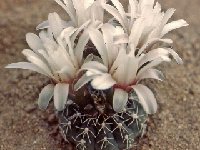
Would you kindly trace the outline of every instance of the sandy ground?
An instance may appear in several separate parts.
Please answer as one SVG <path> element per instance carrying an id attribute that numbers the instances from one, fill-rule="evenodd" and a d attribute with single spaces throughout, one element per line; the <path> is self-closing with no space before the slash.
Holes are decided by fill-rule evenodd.
<path id="1" fill-rule="evenodd" d="M 54 127 L 54 121 L 48 117 L 52 112 L 49 108 L 48 112 L 39 110 L 35 105 L 39 91 L 44 85 L 46 81 L 44 77 L 32 72 L 19 70 L 7 70 L 2 68 L 9 63 L 24 60 L 20 50 L 28 47 L 25 41 L 25 33 L 30 32 L 34 32 L 35 26 L 43 20 L 47 18 L 48 13 L 56 11 L 62 13 L 61 9 L 50 0 L 1 0 L 0 5 L 0 93 L 0 150 L 68 150 L 69 146 L 62 147 L 59 135 L 51 137 L 51 134 Z M 166 75 L 166 79 L 163 83 L 153 82 L 148 82 L 155 90 L 159 105 L 159 111 L 153 118 L 154 122 L 150 126 L 147 136 L 143 140 L 141 150 L 200 150 L 200 144 L 200 81 L 200 27 L 199 17 L 200 13 L 199 8 L 200 4 L 200 0 L 159 0 L 166 8 L 172 7 L 177 9 L 174 19 L 184 18 L 189 22 L 190 27 L 178 30 L 169 35 L 175 40 L 174 47 L 183 59 L 185 63 L 181 66 L 174 63 L 170 64 L 165 64 L 160 67 Z M 161 68 L 166 67 L 165 71 Z"/>

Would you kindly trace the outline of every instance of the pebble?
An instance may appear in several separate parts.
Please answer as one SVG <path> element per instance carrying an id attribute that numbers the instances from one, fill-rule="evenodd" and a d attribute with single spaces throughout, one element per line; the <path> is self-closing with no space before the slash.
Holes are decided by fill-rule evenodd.
<path id="1" fill-rule="evenodd" d="M 195 94 L 193 90 L 193 89 L 190 88 L 189 90 L 189 94 L 194 95 Z"/>
<path id="2" fill-rule="evenodd" d="M 70 144 L 68 144 L 67 150 L 73 150 L 74 149 L 72 145 Z"/>
<path id="3" fill-rule="evenodd" d="M 29 105 L 25 107 L 25 111 L 28 113 L 32 113 L 35 109 L 36 111 L 37 106 L 34 104 L 30 104 L 32 105 Z"/>
<path id="4" fill-rule="evenodd" d="M 57 119 L 55 114 L 50 114 L 48 118 L 48 123 L 51 124 L 57 123 Z"/>
<path id="5" fill-rule="evenodd" d="M 59 128 L 60 127 L 56 126 L 52 128 L 54 129 L 50 130 L 52 131 L 50 132 L 49 133 L 50 136 L 54 136 L 58 135 L 59 131 Z"/>

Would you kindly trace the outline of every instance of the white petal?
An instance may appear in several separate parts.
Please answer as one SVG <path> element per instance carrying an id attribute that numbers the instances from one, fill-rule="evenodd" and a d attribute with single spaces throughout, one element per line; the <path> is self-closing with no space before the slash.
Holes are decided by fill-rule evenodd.
<path id="1" fill-rule="evenodd" d="M 161 48 L 156 48 L 158 49 L 154 49 L 150 51 L 146 54 L 144 56 L 140 61 L 139 66 L 141 66 L 146 63 L 150 61 L 152 61 L 163 56 L 168 56 L 169 52 L 167 49 Z"/>
<path id="2" fill-rule="evenodd" d="M 120 59 L 115 61 L 116 63 L 113 64 L 113 66 L 116 65 L 117 65 L 117 66 L 114 72 L 115 72 L 113 75 L 120 84 L 125 84 L 125 83 L 127 79 L 127 77 L 126 79 L 128 69 L 130 70 L 127 65 L 128 65 L 128 57 L 125 57 L 127 56 L 121 53 L 119 53 L 119 57 L 121 57 Z M 125 50 L 120 50 L 123 51 Z"/>
<path id="3" fill-rule="evenodd" d="M 139 67 L 140 66 L 141 66 L 146 63 L 154 60 L 160 58 L 166 57 L 170 54 L 171 54 L 178 64 L 183 64 L 183 61 L 182 60 L 176 52 L 172 49 L 168 48 L 166 49 L 162 48 L 158 48 L 158 49 L 151 50 L 151 51 L 144 55 L 144 56 L 140 61 Z"/>
<path id="4" fill-rule="evenodd" d="M 56 84 L 56 85 L 54 89 L 54 104 L 55 108 L 59 111 L 62 111 L 65 107 L 66 102 L 67 102 L 69 90 L 69 84 L 60 83 Z"/>
<path id="5" fill-rule="evenodd" d="M 87 21 L 79 27 L 77 29 L 74 33 L 71 38 L 72 46 L 73 47 L 74 47 L 75 41 L 78 35 L 84 28 L 88 27 L 88 26 L 91 22 L 91 20 L 89 20 Z"/>
<path id="6" fill-rule="evenodd" d="M 175 9 L 171 8 L 172 9 L 168 9 L 164 15 L 164 16 L 159 27 L 153 32 L 152 33 L 154 34 L 150 35 L 150 38 L 156 38 L 160 37 L 162 31 L 164 27 L 170 18 L 171 18 L 175 11 Z"/>
<path id="7" fill-rule="evenodd" d="M 65 4 L 62 4 L 64 3 L 60 0 L 55 0 L 69 15 L 71 20 L 73 21 L 74 25 L 77 25 L 78 22 L 77 21 L 75 15 L 76 17 L 76 14 L 73 4 L 71 0 L 64 0 Z"/>
<path id="8" fill-rule="evenodd" d="M 87 11 L 84 7 L 84 0 L 74 0 L 72 1 L 74 6 L 74 7 L 76 11 L 76 17 L 78 21 L 78 25 L 77 23 L 78 26 L 82 25 L 85 21 L 86 18 L 90 18 L 88 16 L 88 12 Z"/>
<path id="9" fill-rule="evenodd" d="M 113 35 L 112 34 L 116 31 L 114 26 L 108 23 L 104 24 L 101 28 L 101 29 L 103 33 L 103 38 L 105 43 L 107 44 L 111 43 L 109 44 L 113 43 Z"/>
<path id="10" fill-rule="evenodd" d="M 49 21 L 47 20 L 45 21 L 44 21 L 37 26 L 36 29 L 37 30 L 39 30 L 49 28 Z"/>
<path id="11" fill-rule="evenodd" d="M 160 64 L 163 62 L 169 62 L 172 60 L 167 56 L 163 56 L 161 57 L 156 59 L 150 62 L 146 65 L 142 67 L 138 73 L 141 73 L 147 70 Z"/>
<path id="12" fill-rule="evenodd" d="M 76 83 L 74 86 L 74 90 L 76 91 L 83 87 L 83 86 L 93 79 L 93 77 L 96 77 L 94 76 L 87 76 L 85 73 Z"/>
<path id="13" fill-rule="evenodd" d="M 171 18 L 175 11 L 175 9 L 173 8 L 169 8 L 171 9 L 168 9 L 165 13 L 163 18 L 162 21 L 160 28 L 161 32 L 162 30 L 167 23 L 170 18 Z"/>
<path id="14" fill-rule="evenodd" d="M 84 3 L 84 8 L 87 9 L 94 3 L 94 0 L 85 0 Z"/>
<path id="15" fill-rule="evenodd" d="M 107 67 L 100 63 L 96 61 L 90 61 L 88 62 L 83 64 L 81 68 L 81 70 L 99 70 L 100 72 L 104 72 L 104 73 L 108 72 L 108 71 Z"/>
<path id="16" fill-rule="evenodd" d="M 104 74 L 100 71 L 95 69 L 91 69 L 87 71 L 86 74 L 88 76 L 96 76 Z"/>
<path id="17" fill-rule="evenodd" d="M 178 64 L 183 64 L 183 61 L 176 52 L 172 49 L 168 49 L 168 50 L 173 57 L 176 61 Z"/>
<path id="18" fill-rule="evenodd" d="M 23 50 L 22 53 L 26 56 L 28 60 L 40 68 L 46 72 L 48 73 L 46 74 L 50 74 L 48 75 L 52 74 L 50 69 L 47 63 L 41 58 L 36 54 L 32 51 L 27 49 Z"/>
<path id="19" fill-rule="evenodd" d="M 143 9 L 144 9 L 146 5 L 151 6 L 151 8 L 153 8 L 154 2 L 156 0 L 140 0 L 140 4 L 139 4 L 142 10 Z"/>
<path id="20" fill-rule="evenodd" d="M 103 74 L 103 75 L 95 77 L 92 81 L 91 84 L 93 87 L 94 88 L 98 90 L 105 90 L 111 88 L 115 83 L 116 85 L 116 81 L 112 78 L 110 74 Z"/>
<path id="21" fill-rule="evenodd" d="M 174 14 L 175 10 L 176 9 L 171 8 L 167 10 L 163 18 L 162 22 L 163 28 L 164 26 L 172 16 Z"/>
<path id="22" fill-rule="evenodd" d="M 44 87 L 39 95 L 38 104 L 40 109 L 46 109 L 50 101 L 53 96 L 54 90 L 54 85 L 52 84 L 50 84 Z"/>
<path id="23" fill-rule="evenodd" d="M 171 22 L 171 23 L 166 24 L 164 28 L 163 29 L 162 34 L 161 32 L 161 37 L 168 33 L 169 32 L 175 29 L 179 28 L 190 25 L 186 22 L 186 21 L 181 19 L 181 20 Z"/>
<path id="24" fill-rule="evenodd" d="M 113 97 L 113 107 L 114 111 L 119 112 L 123 110 L 127 103 L 128 99 L 128 93 L 125 91 L 121 89 L 115 89 Z"/>
<path id="25" fill-rule="evenodd" d="M 129 38 L 129 42 L 134 44 L 135 48 L 134 46 L 134 50 L 137 46 L 142 35 L 144 28 L 146 24 L 144 24 L 144 18 L 140 18 L 135 21 L 131 30 L 131 33 Z"/>
<path id="26" fill-rule="evenodd" d="M 154 95 L 150 89 L 143 85 L 139 84 L 134 86 L 133 87 L 133 88 L 135 91 L 139 99 L 139 101 L 143 107 L 145 111 L 149 114 L 153 114 L 156 113 L 158 105 L 157 107 L 157 103 Z"/>
<path id="27" fill-rule="evenodd" d="M 129 42 L 129 38 L 127 34 L 124 34 L 116 36 L 114 38 L 114 44 L 125 44 Z"/>
<path id="28" fill-rule="evenodd" d="M 158 39 L 158 41 L 169 44 L 172 44 L 174 42 L 170 39 Z"/>
<path id="29" fill-rule="evenodd" d="M 130 11 L 131 15 L 131 17 L 132 23 L 134 19 L 137 14 L 136 15 L 137 11 L 137 0 L 129 0 L 130 9 L 131 13 Z"/>
<path id="30" fill-rule="evenodd" d="M 121 15 L 116 8 L 113 7 L 107 4 L 102 4 L 102 7 L 108 12 L 112 15 L 113 15 L 115 19 L 119 21 L 119 23 L 123 26 L 124 30 L 128 31 L 127 30 L 127 25 L 125 21 Z"/>
<path id="31" fill-rule="evenodd" d="M 126 70 L 124 76 L 125 80 L 125 84 L 130 84 L 131 81 L 135 80 L 139 65 L 138 67 L 138 65 L 139 59 L 138 59 L 134 57 L 132 57 L 134 58 L 130 57 L 125 58 L 127 59 L 127 63 L 125 65 Z"/>
<path id="32" fill-rule="evenodd" d="M 47 76 L 51 76 L 49 74 L 42 69 L 37 66 L 34 64 L 26 62 L 20 62 L 18 63 L 13 63 L 6 66 L 5 68 L 14 68 L 18 69 L 16 68 L 22 69 L 26 69 L 34 71 Z"/>
<path id="33" fill-rule="evenodd" d="M 124 19 L 126 19 L 126 14 L 124 9 L 121 3 L 117 0 L 111 0 L 115 7 L 116 7 L 120 14 L 123 18 Z"/>
<path id="34" fill-rule="evenodd" d="M 40 30 L 45 29 L 51 27 L 49 25 L 49 21 L 47 20 L 45 21 L 44 21 L 37 26 L 36 29 L 36 30 Z M 63 28 L 66 28 L 72 26 L 72 22 L 70 21 L 67 22 L 63 20 L 62 21 L 61 19 Z"/>
<path id="35" fill-rule="evenodd" d="M 62 38 L 67 37 L 69 37 L 76 32 L 77 28 L 75 28 L 72 26 L 65 28 L 61 33 L 60 37 Z"/>
<path id="36" fill-rule="evenodd" d="M 89 55 L 85 58 L 84 63 L 86 63 L 92 61 L 94 59 L 94 55 L 92 54 L 87 54 Z"/>
<path id="37" fill-rule="evenodd" d="M 116 55 L 116 57 L 114 61 L 110 70 L 111 73 L 115 72 L 117 68 L 118 68 L 120 64 L 122 64 L 123 61 L 126 56 L 126 53 L 123 49 L 119 51 Z"/>
<path id="38" fill-rule="evenodd" d="M 102 3 L 98 0 L 94 2 L 91 8 L 91 15 L 93 18 L 93 24 L 94 22 L 94 21 L 98 21 L 102 23 L 104 19 L 104 9 L 102 8 L 100 3 Z"/>
<path id="39" fill-rule="evenodd" d="M 31 33 L 27 33 L 26 36 L 26 40 L 30 48 L 36 52 L 37 52 L 38 49 L 43 49 L 44 48 L 41 40 L 36 34 Z"/>
<path id="40" fill-rule="evenodd" d="M 65 80 L 70 80 L 74 78 L 75 76 L 76 71 L 75 68 L 71 67 L 66 65 L 66 66 L 61 69 L 61 70 L 56 73 L 58 73 L 63 76 L 64 79 L 65 77 Z"/>
<path id="41" fill-rule="evenodd" d="M 164 78 L 164 76 L 161 71 L 160 71 L 156 69 L 149 69 L 143 72 L 138 74 L 137 77 L 138 81 L 142 80 L 143 79 L 147 79 L 148 78 L 160 80 L 162 81 Z"/>
<path id="42" fill-rule="evenodd" d="M 58 14 L 56 13 L 50 13 L 48 17 L 49 25 L 53 33 L 55 38 L 57 38 L 60 34 L 63 29 L 62 21 Z"/>
<path id="43" fill-rule="evenodd" d="M 174 42 L 170 39 L 164 39 L 155 38 L 151 39 L 144 44 L 138 52 L 137 56 L 138 56 L 147 49 L 147 51 L 149 47 L 150 48 L 155 44 L 158 42 L 163 42 L 164 43 L 171 44 Z"/>
<path id="44" fill-rule="evenodd" d="M 111 66 L 113 61 L 113 56 L 114 58 L 113 52 L 114 48 L 113 47 L 113 35 L 115 31 L 116 31 L 114 26 L 110 24 L 106 23 L 107 24 L 104 24 L 101 28 L 103 35 L 104 42 L 106 45 L 106 47 L 108 51 L 107 50 L 108 60 L 109 66 Z"/>
<path id="45" fill-rule="evenodd" d="M 100 31 L 99 31 L 95 29 L 91 29 L 90 28 L 89 33 L 91 40 L 96 47 L 98 51 L 101 56 L 101 58 L 102 58 L 105 65 L 107 66 L 108 64 L 108 57 L 106 45 L 104 43 L 103 36 Z"/>
<path id="46" fill-rule="evenodd" d="M 83 56 L 83 54 L 85 47 L 89 40 L 89 36 L 87 31 L 84 31 L 81 36 L 80 36 L 77 44 L 75 50 L 75 54 L 78 59 L 79 64 L 83 63 L 82 62 Z"/>

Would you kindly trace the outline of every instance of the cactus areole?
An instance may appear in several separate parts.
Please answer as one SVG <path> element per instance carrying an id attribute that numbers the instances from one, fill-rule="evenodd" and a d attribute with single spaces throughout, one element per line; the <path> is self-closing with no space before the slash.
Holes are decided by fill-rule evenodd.
<path id="1" fill-rule="evenodd" d="M 181 19 L 176 21 L 168 22 L 175 10 L 170 8 L 166 12 L 162 11 L 160 4 L 154 0 L 130 0 L 127 9 L 117 0 L 55 0 L 68 14 L 69 20 L 64 20 L 56 13 L 50 13 L 47 20 L 38 25 L 39 35 L 28 33 L 25 38 L 30 48 L 22 51 L 29 62 L 20 62 L 7 65 L 6 68 L 15 68 L 28 69 L 42 74 L 49 78 L 52 82 L 44 87 L 39 95 L 38 104 L 40 109 L 46 109 L 52 99 L 59 121 L 60 130 L 65 140 L 73 142 L 78 150 L 114 150 L 131 149 L 137 144 L 136 139 L 144 135 L 146 130 L 147 125 L 148 115 L 156 113 L 158 106 L 153 92 L 142 82 L 143 80 L 156 79 L 162 81 L 164 77 L 161 71 L 157 70 L 155 67 L 163 62 L 169 62 L 174 58 L 178 64 L 182 64 L 182 60 L 172 47 L 173 41 L 165 37 L 166 33 L 184 26 L 188 26 L 187 22 Z M 104 17 L 105 12 L 109 13 L 111 17 L 106 23 Z"/>

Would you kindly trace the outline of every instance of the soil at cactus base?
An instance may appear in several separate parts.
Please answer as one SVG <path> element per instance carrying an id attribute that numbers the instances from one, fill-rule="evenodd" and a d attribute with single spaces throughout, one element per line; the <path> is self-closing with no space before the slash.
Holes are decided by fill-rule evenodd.
<path id="1" fill-rule="evenodd" d="M 19 70 L 7 70 L 2 68 L 9 63 L 24 60 L 20 50 L 28 47 L 25 42 L 25 33 L 30 32 L 35 32 L 36 25 L 47 18 L 48 13 L 56 11 L 60 14 L 65 13 L 51 0 L 1 0 L 0 5 L 0 150 L 72 150 L 72 146 L 62 142 L 62 137 L 58 134 L 57 121 L 54 115 L 52 106 L 46 111 L 39 110 L 36 104 L 39 91 L 40 91 L 47 81 L 44 77 L 32 72 Z M 157 114 L 153 116 L 150 120 L 147 134 L 140 141 L 137 149 L 147 150 L 150 149 L 155 150 L 159 149 L 188 150 L 200 150 L 200 98 L 200 48 L 200 24 L 199 19 L 200 13 L 199 8 L 200 4 L 200 0 L 192 0 L 188 5 L 188 0 L 173 0 L 159 0 L 165 8 L 173 7 L 177 9 L 174 19 L 185 18 L 191 26 L 168 35 L 175 40 L 174 49 L 176 49 L 185 62 L 182 67 L 174 63 L 161 66 L 160 68 L 166 76 L 166 80 L 162 83 L 152 81 L 147 83 L 153 88 L 159 103 L 159 109 Z M 125 4 L 129 0 L 123 0 Z M 163 66 L 167 69 L 163 70 Z"/>

